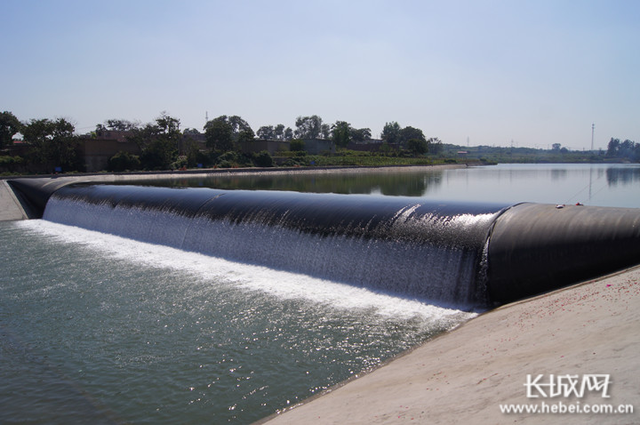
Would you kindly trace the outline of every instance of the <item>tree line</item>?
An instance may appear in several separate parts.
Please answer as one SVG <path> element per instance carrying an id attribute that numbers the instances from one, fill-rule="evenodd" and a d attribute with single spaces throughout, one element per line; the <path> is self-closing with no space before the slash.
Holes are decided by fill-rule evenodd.
<path id="1" fill-rule="evenodd" d="M 351 142 L 364 143 L 372 140 L 371 130 L 367 128 L 355 128 L 348 122 L 340 120 L 328 125 L 317 115 L 296 117 L 294 130 L 281 124 L 262 126 L 255 133 L 249 123 L 239 116 L 222 115 L 205 123 L 202 132 L 193 128 L 180 129 L 180 120 L 163 112 L 152 122 L 144 124 L 123 119 L 110 119 L 96 126 L 95 130 L 88 135 L 77 135 L 73 124 L 65 118 L 20 120 L 12 112 L 4 111 L 0 116 L 0 168 L 21 168 L 37 172 L 66 171 L 83 171 L 84 166 L 81 148 L 82 137 L 99 137 L 107 131 L 125 132 L 127 139 L 139 147 L 140 155 L 123 152 L 117 153 L 109 162 L 110 171 L 142 169 L 153 170 L 192 168 L 198 164 L 226 166 L 230 164 L 268 166 L 274 163 L 268 153 L 242 154 L 240 147 L 244 142 L 250 142 L 257 139 L 287 141 L 292 142 L 292 150 L 304 151 L 304 140 L 315 139 L 331 140 L 338 149 L 345 149 Z M 429 151 L 430 145 L 434 151 L 443 144 L 436 138 L 427 139 L 421 130 L 410 126 L 402 128 L 396 121 L 385 123 L 381 138 L 385 144 L 399 146 L 411 155 L 423 155 Z M 22 135 L 21 144 L 24 148 L 21 155 L 7 155 L 17 135 Z M 202 149 L 200 141 L 204 139 L 206 149 Z"/>
<path id="2" fill-rule="evenodd" d="M 640 143 L 636 143 L 633 141 L 627 139 L 621 142 L 620 139 L 615 138 L 611 138 L 608 144 L 607 152 L 606 154 L 608 157 L 625 159 L 634 162 L 640 162 Z"/>

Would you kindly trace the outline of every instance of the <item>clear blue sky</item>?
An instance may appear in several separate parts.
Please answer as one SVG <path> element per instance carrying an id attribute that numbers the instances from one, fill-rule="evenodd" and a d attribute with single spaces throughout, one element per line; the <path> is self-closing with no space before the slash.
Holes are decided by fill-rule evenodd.
<path id="1" fill-rule="evenodd" d="M 262 1 L 174 0 L 2 0 L 0 110 L 12 111 L 22 122 L 34 118 L 69 118 L 80 132 L 88 132 L 111 117 L 150 123 L 163 111 L 181 120 L 181 126 L 202 129 L 207 111 L 210 119 L 223 115 L 241 115 L 256 131 L 260 126 L 282 124 L 293 128 L 296 116 L 318 115 L 328 124 L 342 119 L 357 128 L 369 127 L 376 138 L 387 121 L 420 128 L 426 136 L 461 145 L 513 145 L 546 148 L 555 142 L 572 149 L 591 148 L 591 123 L 595 123 L 595 146 L 605 148 L 610 137 L 640 141 L 640 1 L 601 0 L 419 1 L 280 0 Z"/>

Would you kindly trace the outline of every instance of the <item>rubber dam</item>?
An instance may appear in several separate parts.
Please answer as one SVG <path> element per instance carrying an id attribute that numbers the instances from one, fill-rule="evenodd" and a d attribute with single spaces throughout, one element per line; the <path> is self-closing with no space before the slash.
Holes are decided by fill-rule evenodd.
<path id="1" fill-rule="evenodd" d="M 562 206 L 527 203 L 515 204 L 440 202 L 404 198 L 266 191 L 222 190 L 203 188 L 178 189 L 140 186 L 58 182 L 41 179 L 16 179 L 8 182 L 31 217 L 237 261 L 305 274 L 400 296 L 427 300 L 444 305 L 455 305 L 465 309 L 488 308 L 542 293 L 640 263 L 640 212 L 636 209 L 597 207 L 577 205 Z"/>

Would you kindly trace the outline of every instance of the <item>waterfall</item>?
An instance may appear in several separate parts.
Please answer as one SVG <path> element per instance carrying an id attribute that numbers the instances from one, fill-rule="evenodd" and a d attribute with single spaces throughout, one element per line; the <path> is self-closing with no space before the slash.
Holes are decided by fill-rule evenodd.
<path id="1" fill-rule="evenodd" d="M 179 189 L 131 186 L 75 185 L 58 189 L 48 201 L 43 218 L 50 221 L 237 261 L 305 274 L 398 295 L 471 308 L 487 304 L 482 257 L 488 234 L 496 218 L 507 206 L 498 204 L 448 203 L 402 198 L 264 191 L 231 191 L 199 188 Z"/>

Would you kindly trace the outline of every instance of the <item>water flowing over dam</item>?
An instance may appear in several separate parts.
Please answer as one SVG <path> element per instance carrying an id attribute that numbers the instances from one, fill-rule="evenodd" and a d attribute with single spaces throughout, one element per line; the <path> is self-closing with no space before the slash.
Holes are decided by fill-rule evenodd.
<path id="1" fill-rule="evenodd" d="M 322 195 L 279 192 L 222 191 L 207 189 L 178 190 L 174 189 L 125 186 L 82 186 L 64 188 L 56 192 L 49 201 L 43 217 L 47 220 L 201 253 L 315 276 L 407 296 L 472 305 L 482 303 L 485 289 L 477 287 L 481 256 L 489 227 L 504 206 L 488 205 L 449 205 L 409 203 L 405 200 L 338 195 Z"/>
<path id="2" fill-rule="evenodd" d="M 34 183 L 11 182 L 14 188 L 35 204 L 46 205 L 42 216 L 45 220 L 252 264 L 301 273 L 385 292 L 469 309 L 489 307 L 519 299 L 640 263 L 640 211 L 632 209 L 534 204 L 444 203 L 406 198 L 209 189 L 176 189 L 135 186 L 118 186 L 81 184 L 41 189 Z"/>

